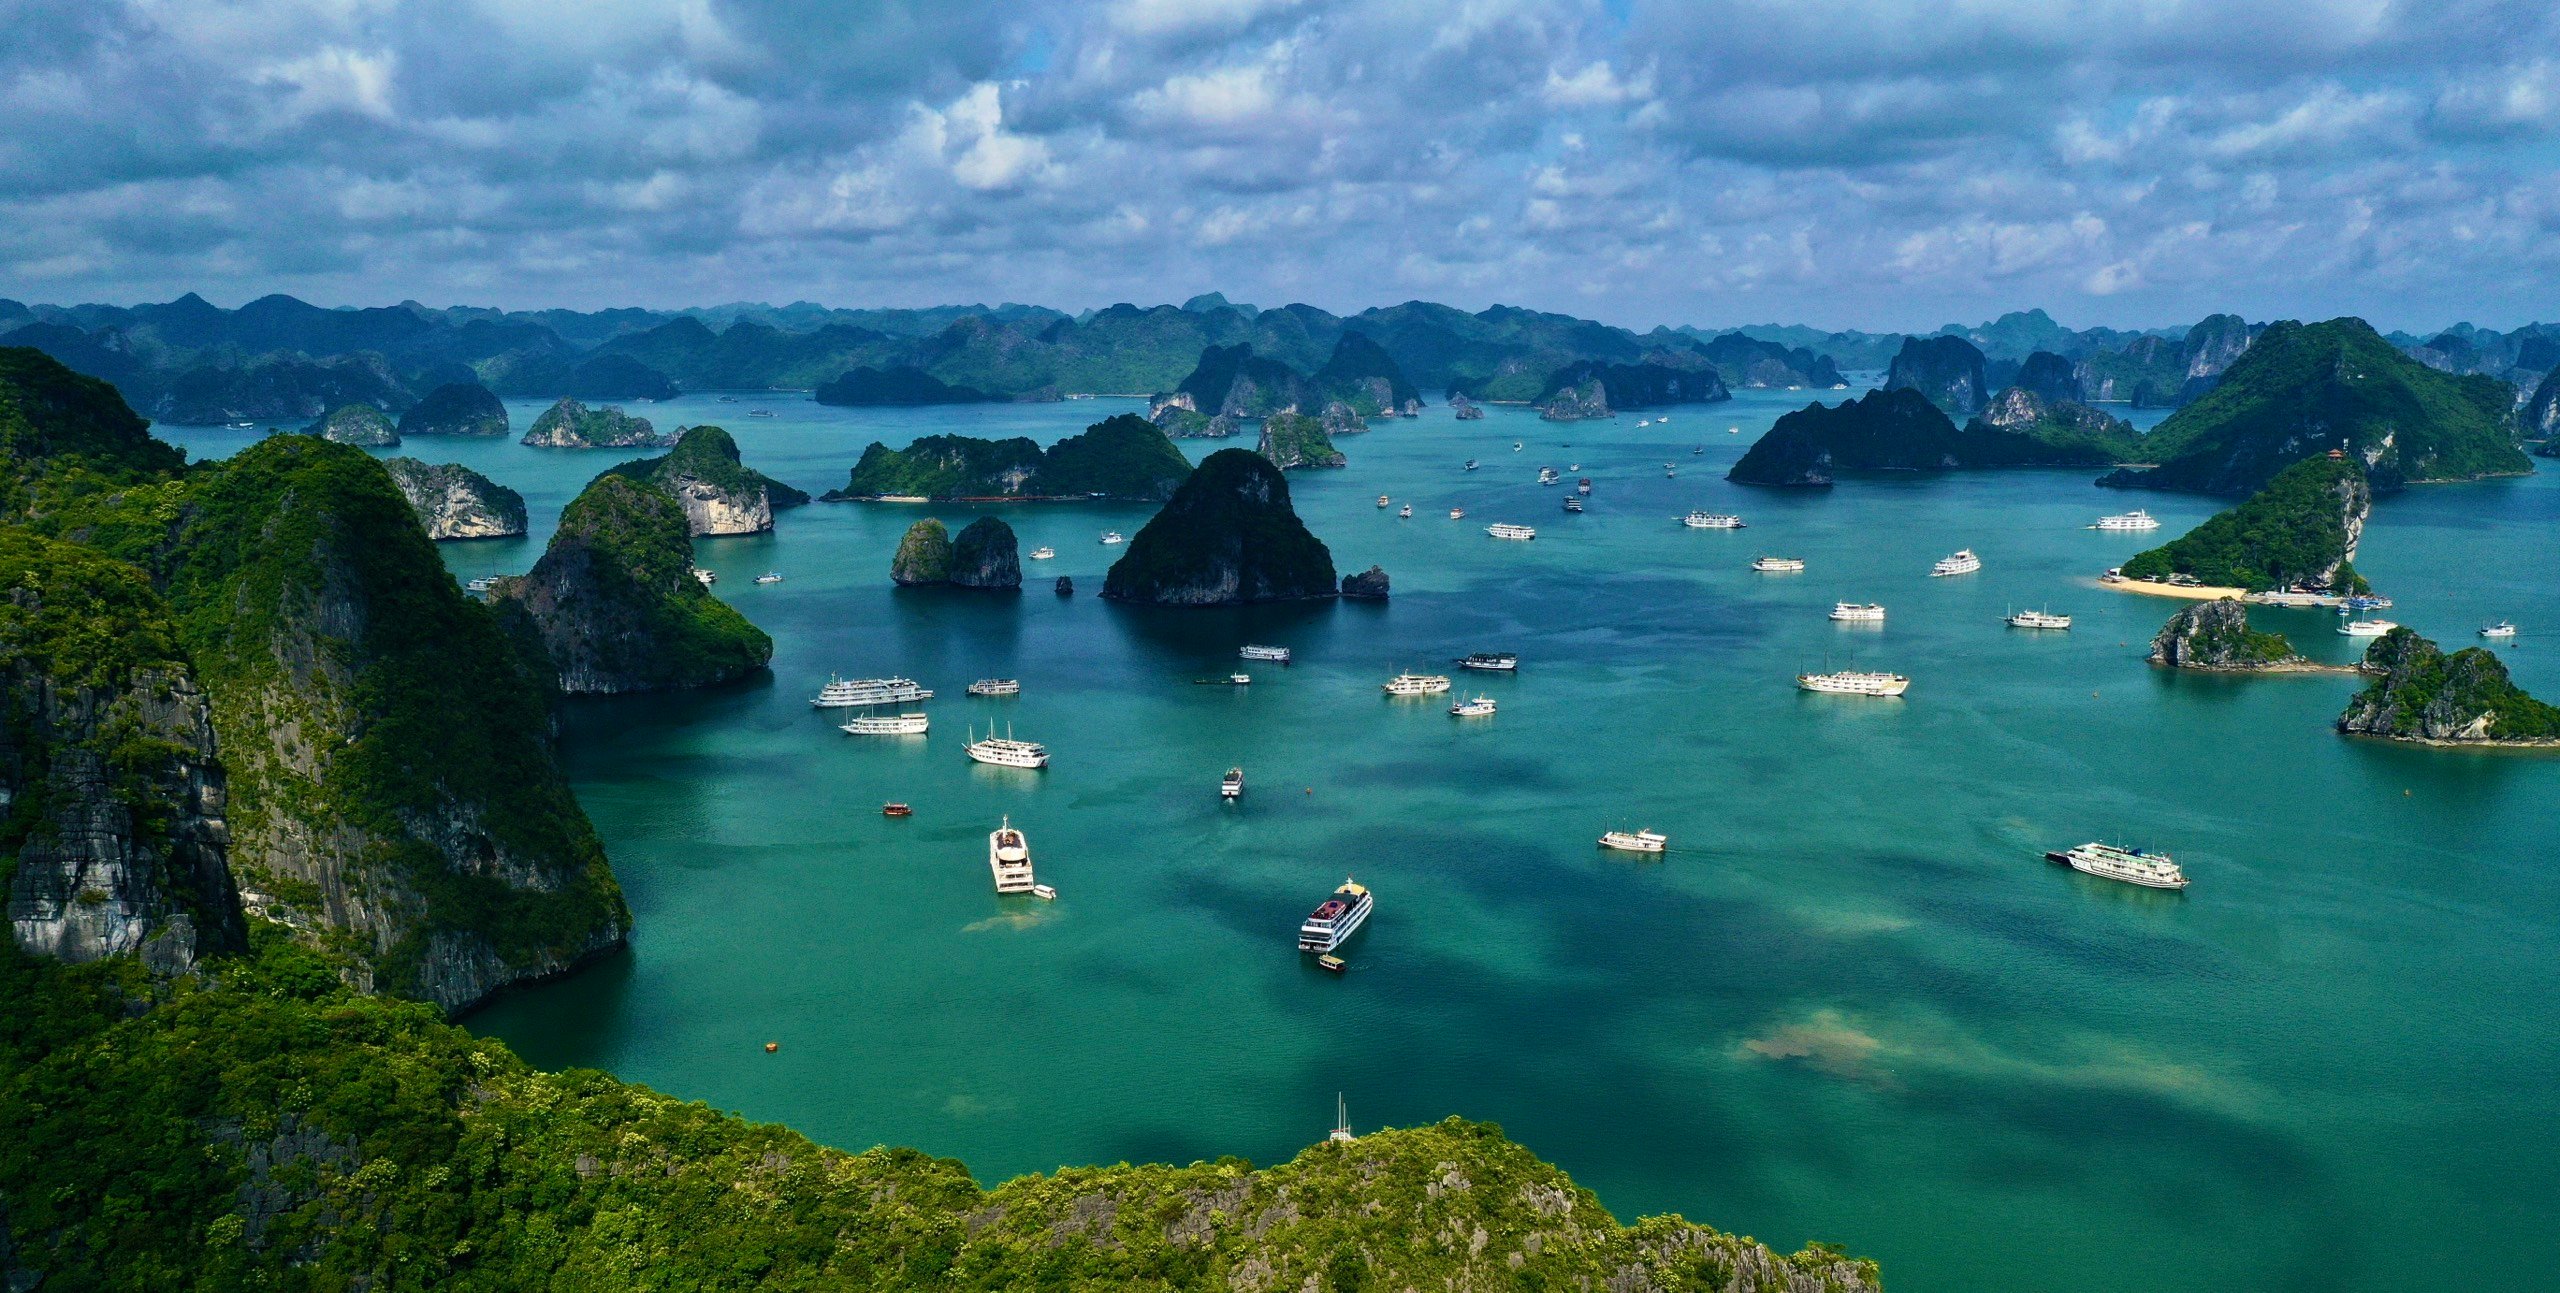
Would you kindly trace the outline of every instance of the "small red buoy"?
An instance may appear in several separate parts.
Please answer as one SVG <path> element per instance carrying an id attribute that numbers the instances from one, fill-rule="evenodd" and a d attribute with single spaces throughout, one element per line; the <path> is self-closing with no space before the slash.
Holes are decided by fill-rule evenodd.
<path id="1" fill-rule="evenodd" d="M 768 1054 L 778 1052 L 779 1046 L 778 1042 L 769 1041 L 765 1044 L 764 1049 Z"/>

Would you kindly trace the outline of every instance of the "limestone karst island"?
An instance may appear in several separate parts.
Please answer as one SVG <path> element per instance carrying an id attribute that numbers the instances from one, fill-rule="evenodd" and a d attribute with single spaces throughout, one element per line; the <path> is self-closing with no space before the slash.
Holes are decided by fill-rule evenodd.
<path id="1" fill-rule="evenodd" d="M 2546 5 L 1670 3 L 1082 0 L 916 4 L 98 2 L 12 9 L 0 61 L 0 1293 L 1028 1293 L 2358 1293 L 2543 1286 L 2560 1238 L 2560 579 L 2560 11 Z"/>

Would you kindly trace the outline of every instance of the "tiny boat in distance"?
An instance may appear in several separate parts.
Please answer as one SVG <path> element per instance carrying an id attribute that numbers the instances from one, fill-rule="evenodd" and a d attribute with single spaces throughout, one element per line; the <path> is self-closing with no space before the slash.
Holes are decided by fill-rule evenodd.
<path id="1" fill-rule="evenodd" d="M 1745 528 L 1745 523 L 1738 515 L 1718 514 L 1701 511 L 1693 511 L 1682 518 L 1685 528 L 1731 530 Z"/>
<path id="2" fill-rule="evenodd" d="M 1568 495 L 1564 497 L 1563 510 L 1570 513 L 1582 513 L 1585 509 L 1582 498 L 1577 495 Z"/>
<path id="3" fill-rule="evenodd" d="M 2490 639 L 2513 639 L 2517 633 L 2515 626 L 2510 622 L 2503 620 L 2497 623 L 2479 629 L 2479 636 Z"/>
<path id="4" fill-rule="evenodd" d="M 1653 423 L 1649 420 L 1640 420 L 1637 425 L 1640 428 L 1650 427 Z"/>
<path id="5" fill-rule="evenodd" d="M 1755 559 L 1750 566 L 1753 571 L 1763 573 L 1801 573 L 1807 567 L 1802 559 L 1763 556 Z"/>
<path id="6" fill-rule="evenodd" d="M 1962 549 L 1935 563 L 1930 572 L 1931 577 L 1944 577 L 1974 573 L 1982 569 L 1981 559 L 1970 549 Z"/>
<path id="7" fill-rule="evenodd" d="M 2089 528 L 2104 531 L 2147 531 L 2159 529 L 2161 523 L 2144 510 L 2137 509 L 2130 512 L 2102 517 Z"/>
<path id="8" fill-rule="evenodd" d="M 1585 477 L 1578 480 L 1576 486 L 1576 493 L 1587 496 L 1592 491 L 1593 481 L 1589 478 Z"/>
<path id="9" fill-rule="evenodd" d="M 1045 769 L 1049 762 L 1049 753 L 1039 743 L 1016 740 L 1011 737 L 998 738 L 991 732 L 986 738 L 975 738 L 972 728 L 972 738 L 963 750 L 972 761 L 993 766 L 1029 769 Z"/>
<path id="10" fill-rule="evenodd" d="M 2068 630 L 2072 622 L 2070 615 L 2056 615 L 2044 610 L 2020 610 L 2004 618 L 2011 627 L 2042 630 Z"/>
<path id="11" fill-rule="evenodd" d="M 2091 842 L 2067 850 L 2045 853 L 2046 860 L 2089 875 L 2157 889 L 2183 890 L 2190 883 L 2181 870 L 2167 854 L 2147 854 L 2142 850 Z"/>
<path id="12" fill-rule="evenodd" d="M 1396 697 L 1417 696 L 1446 693 L 1452 689 L 1449 677 L 1438 675 L 1424 675 L 1408 672 L 1400 674 L 1382 686 L 1382 693 Z"/>
<path id="13" fill-rule="evenodd" d="M 1492 698 L 1479 695 L 1453 704 L 1450 709 L 1451 715 L 1457 717 L 1493 716 L 1497 711 L 1497 704 Z"/>
<path id="14" fill-rule="evenodd" d="M 965 689 L 967 695 L 982 697 L 1014 696 L 1020 694 L 1021 686 L 1018 680 L 989 678 L 971 682 Z"/>
<path id="15" fill-rule="evenodd" d="M 1545 486 L 1557 484 L 1561 478 L 1559 473 L 1553 467 L 1542 467 L 1538 474 L 1538 484 Z"/>
<path id="16" fill-rule="evenodd" d="M 497 583 L 504 576 L 484 576 L 471 579 L 465 585 L 467 592 L 473 594 L 485 594 L 491 592 Z"/>
<path id="17" fill-rule="evenodd" d="M 1464 462 L 1463 466 L 1463 470 L 1468 471 L 1474 471 L 1478 469 L 1479 465 L 1478 460 L 1471 458 Z"/>
<path id="18" fill-rule="evenodd" d="M 898 801 L 885 803 L 882 810 L 883 817 L 900 818 L 912 816 L 912 808 L 904 802 Z"/>
<path id="19" fill-rule="evenodd" d="M 1027 555 L 1031 560 L 1044 560 L 1053 559 L 1055 555 L 1054 548 L 1043 546 L 1032 549 Z"/>
<path id="20" fill-rule="evenodd" d="M 1249 644 L 1240 648 L 1239 658 L 1289 664 L 1293 656 L 1289 647 Z"/>
<path id="21" fill-rule="evenodd" d="M 1124 537 L 1120 532 L 1114 531 L 1106 531 L 1100 538 L 1099 542 L 1106 546 L 1123 544 L 1125 541 Z"/>
<path id="22" fill-rule="evenodd" d="M 1233 767 L 1227 771 L 1221 779 L 1220 790 L 1221 799 L 1233 801 L 1240 798 L 1245 789 L 1245 778 L 1241 767 Z"/>
<path id="23" fill-rule="evenodd" d="M 1011 827 L 1007 816 L 989 838 L 989 862 L 997 894 L 1029 893 L 1034 889 L 1036 882 L 1027 840 L 1021 831 Z"/>
<path id="24" fill-rule="evenodd" d="M 1241 672 L 1232 672 L 1225 680 L 1226 685 L 1235 686 L 1251 685 L 1252 679 L 1249 674 Z"/>
<path id="25" fill-rule="evenodd" d="M 1574 472 L 1578 473 L 1581 469 L 1580 464 L 1578 462 L 1569 464 L 1567 472 Z"/>
<path id="26" fill-rule="evenodd" d="M 1448 517 L 1453 520 L 1463 519 L 1465 515 L 1463 508 L 1457 507 L 1453 507 L 1449 510 Z"/>
<path id="27" fill-rule="evenodd" d="M 753 582 L 759 585 L 777 584 L 784 581 L 784 577 L 777 572 L 770 572 L 757 576 Z"/>
<path id="28" fill-rule="evenodd" d="M 1901 697 L 1907 690 L 1910 680 L 1903 675 L 1881 672 L 1855 671 L 1842 671 L 1830 673 L 1798 675 L 1797 680 L 1800 689 L 1811 692 L 1887 698 Z"/>
<path id="29" fill-rule="evenodd" d="M 1390 497 L 1384 493 L 1377 497 L 1377 506 L 1382 509 L 1390 506 Z"/>
<path id="30" fill-rule="evenodd" d="M 1518 658 L 1514 652 L 1475 652 L 1457 661 L 1462 669 L 1481 671 L 1512 672 L 1517 670 Z"/>
<path id="31" fill-rule="evenodd" d="M 819 695 L 810 702 L 815 708 L 836 708 L 909 703 L 931 699 L 935 693 L 906 678 L 859 679 L 849 680 L 831 676 Z"/>
<path id="32" fill-rule="evenodd" d="M 1833 621 L 1848 622 L 1882 622 L 1885 618 L 1885 609 L 1881 604 L 1837 602 L 1827 617 Z"/>
<path id="33" fill-rule="evenodd" d="M 1399 519 L 1410 519 L 1413 514 L 1413 507 L 1409 504 L 1402 505 L 1398 513 Z"/>
<path id="34" fill-rule="evenodd" d="M 2377 618 L 2370 618 L 2350 621 L 2342 624 L 2337 631 L 2340 635 L 2354 637 L 2381 637 L 2400 627 L 2394 622 Z"/>
<path id="35" fill-rule="evenodd" d="M 1514 448 L 1515 453 L 1523 450 L 1523 442 L 1519 441 L 1515 441 Z"/>
<path id="36" fill-rule="evenodd" d="M 929 716 L 921 712 L 888 715 L 866 715 L 855 717 L 840 725 L 840 730 L 851 735 L 923 735 L 929 730 Z"/>
<path id="37" fill-rule="evenodd" d="M 1485 531 L 1489 536 L 1499 539 L 1523 541 L 1535 540 L 1536 534 L 1534 527 L 1508 523 L 1495 523 L 1485 527 Z"/>
<path id="38" fill-rule="evenodd" d="M 1631 832 L 1614 830 L 1606 832 L 1598 839 L 1599 846 L 1606 849 L 1643 853 L 1663 853 L 1667 847 L 1667 836 L 1647 829 Z"/>
<path id="39" fill-rule="evenodd" d="M 692 577 L 705 587 L 709 587 L 715 583 L 717 577 L 714 572 L 705 568 L 695 567 L 690 570 Z"/>
<path id="40" fill-rule="evenodd" d="M 1348 879 L 1304 921 L 1299 934 L 1299 948 L 1306 953 L 1331 954 L 1357 931 L 1369 916 L 1374 904 L 1373 894 L 1366 888 Z"/>
<path id="41" fill-rule="evenodd" d="M 1030 891 L 1034 897 L 1044 901 L 1056 901 L 1059 892 L 1053 887 L 1044 883 L 1035 883 Z"/>

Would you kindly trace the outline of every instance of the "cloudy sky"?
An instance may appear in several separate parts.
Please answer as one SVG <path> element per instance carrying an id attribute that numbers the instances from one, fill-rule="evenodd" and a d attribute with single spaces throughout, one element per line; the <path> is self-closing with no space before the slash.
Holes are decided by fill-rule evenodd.
<path id="1" fill-rule="evenodd" d="M 1073 308 L 1223 290 L 1233 299 L 1351 309 L 1412 298 L 1531 305 L 1632 324 L 1792 321 L 1875 328 L 1923 327 L 2041 304 L 2068 324 L 2159 325 L 2231 308 L 2256 318 L 2360 313 L 2387 327 L 2560 318 L 2560 12 L 2550 1 L 2194 0 L 1602 0 L 913 0 L 0 0 L 0 295 L 45 301 L 165 299 L 192 288 L 225 305 L 281 289 L 325 304 L 680 305 L 755 299 L 858 305 L 1020 300 Z"/>

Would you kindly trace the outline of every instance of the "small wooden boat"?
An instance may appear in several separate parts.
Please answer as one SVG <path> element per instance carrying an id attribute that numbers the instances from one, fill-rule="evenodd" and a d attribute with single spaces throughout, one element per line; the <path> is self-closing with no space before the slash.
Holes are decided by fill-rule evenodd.
<path id="1" fill-rule="evenodd" d="M 1338 956 L 1327 954 L 1317 958 L 1317 963 L 1321 968 L 1336 974 L 1342 974 L 1347 968 L 1347 962 Z"/>
<path id="2" fill-rule="evenodd" d="M 905 802 L 889 802 L 884 805 L 882 812 L 884 817 L 901 818 L 912 816 L 912 808 Z"/>
<path id="3" fill-rule="evenodd" d="M 1057 889 L 1045 883 L 1035 883 L 1031 890 L 1034 897 L 1044 901 L 1055 901 L 1058 895 Z"/>

